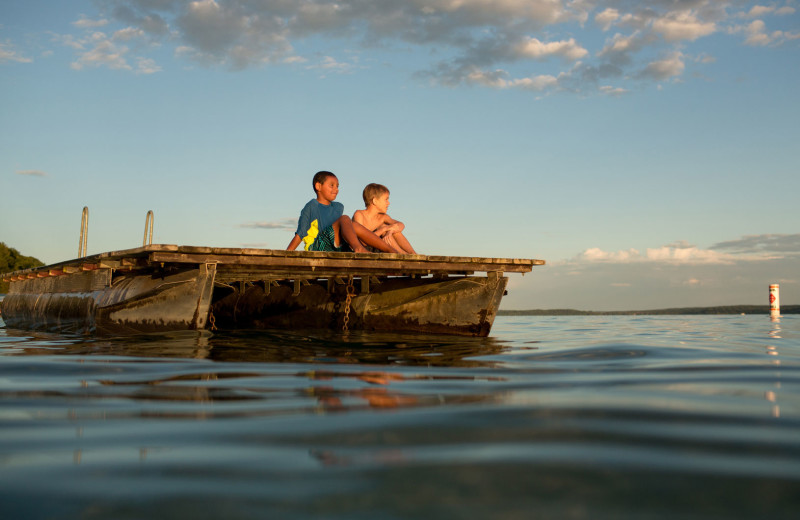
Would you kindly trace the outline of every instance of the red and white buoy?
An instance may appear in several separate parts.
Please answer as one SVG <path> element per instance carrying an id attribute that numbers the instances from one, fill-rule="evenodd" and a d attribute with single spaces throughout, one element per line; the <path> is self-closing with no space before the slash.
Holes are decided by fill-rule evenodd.
<path id="1" fill-rule="evenodd" d="M 779 284 L 769 284 L 770 317 L 779 317 L 780 315 L 779 287 Z"/>

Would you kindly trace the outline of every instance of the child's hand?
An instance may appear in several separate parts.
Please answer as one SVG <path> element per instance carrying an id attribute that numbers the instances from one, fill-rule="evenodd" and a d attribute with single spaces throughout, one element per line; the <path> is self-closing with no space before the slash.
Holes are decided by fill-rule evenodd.
<path id="1" fill-rule="evenodd" d="M 404 224 L 401 222 L 397 221 L 389 226 L 389 229 L 391 233 L 401 233 L 404 229 Z"/>
<path id="2" fill-rule="evenodd" d="M 384 237 L 389 233 L 393 232 L 392 227 L 391 225 L 384 224 L 375 229 L 374 233 L 379 236 Z"/>

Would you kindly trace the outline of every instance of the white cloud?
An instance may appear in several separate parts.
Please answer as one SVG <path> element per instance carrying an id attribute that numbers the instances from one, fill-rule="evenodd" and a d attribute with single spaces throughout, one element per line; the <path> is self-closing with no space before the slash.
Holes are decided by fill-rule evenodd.
<path id="1" fill-rule="evenodd" d="M 613 8 L 607 8 L 595 16 L 595 22 L 601 27 L 603 31 L 609 30 L 613 23 L 617 21 L 620 17 L 618 10 Z"/>
<path id="2" fill-rule="evenodd" d="M 506 20 L 510 18 L 518 18 L 544 24 L 549 24 L 572 20 L 584 21 L 588 15 L 588 7 L 582 6 L 580 2 L 574 2 L 572 6 L 560 0 L 545 0 L 537 1 L 515 0 L 429 0 L 424 4 L 428 8 L 427 12 L 420 10 L 422 14 L 439 15 L 445 13 L 462 17 L 471 24 L 479 24 L 499 20 Z M 416 10 L 416 2 L 408 2 Z"/>
<path id="3" fill-rule="evenodd" d="M 644 263 L 682 265 L 729 265 L 740 262 L 760 262 L 800 255 L 800 234 L 788 235 L 769 234 L 765 235 L 746 236 L 736 240 L 717 243 L 706 249 L 700 248 L 684 240 L 674 242 L 660 247 L 646 248 L 644 253 L 634 248 L 616 251 L 608 251 L 595 247 L 587 249 L 573 258 L 561 263 L 571 265 L 604 263 L 621 264 L 637 264 Z"/>
<path id="4" fill-rule="evenodd" d="M 122 70 L 131 71 L 137 74 L 152 74 L 162 70 L 161 66 L 157 65 L 154 59 L 143 56 L 132 56 L 129 44 L 137 48 L 154 46 L 143 29 L 135 27 L 124 27 L 113 32 L 111 36 L 104 32 L 88 30 L 82 35 L 65 35 L 55 38 L 64 45 L 73 49 L 76 53 L 75 59 L 69 66 L 74 70 L 104 67 L 114 70 Z M 107 24 L 97 22 L 89 23 L 88 19 L 83 18 L 74 24 L 88 29 Z"/>
<path id="5" fill-rule="evenodd" d="M 81 42 L 81 48 L 91 47 L 79 55 L 78 59 L 70 65 L 75 70 L 81 70 L 85 67 L 99 67 L 103 66 L 113 69 L 132 70 L 125 57 L 129 50 L 126 46 L 119 46 L 103 32 L 94 32 L 88 40 Z"/>
<path id="6" fill-rule="evenodd" d="M 751 8 L 747 13 L 742 13 L 742 17 L 749 18 L 759 18 L 771 13 L 775 11 L 775 6 L 766 6 L 756 5 Z"/>
<path id="7" fill-rule="evenodd" d="M 605 85 L 599 87 L 600 92 L 606 95 L 611 96 L 620 96 L 629 93 L 629 90 L 619 87 L 614 87 L 609 85 Z"/>
<path id="8" fill-rule="evenodd" d="M 18 170 L 20 171 L 16 171 L 16 174 L 25 176 L 42 177 L 46 177 L 48 176 L 46 172 L 39 170 Z"/>
<path id="9" fill-rule="evenodd" d="M 613 252 L 608 252 L 596 247 L 586 250 L 577 256 L 575 260 L 580 263 L 587 262 L 591 263 L 600 262 L 625 263 L 636 261 L 641 261 L 642 257 L 641 253 L 637 249 L 632 249 Z"/>
<path id="10" fill-rule="evenodd" d="M 630 13 L 626 13 L 620 17 L 617 23 L 618 26 L 623 27 L 631 28 L 635 30 L 644 30 L 652 24 L 652 18 L 656 15 L 654 11 L 640 11 L 642 12 Z"/>
<path id="11" fill-rule="evenodd" d="M 625 35 L 617 33 L 609 40 L 607 41 L 605 46 L 598 54 L 598 56 L 602 56 L 615 53 L 637 52 L 646 43 L 640 32 L 636 31 L 630 35 Z"/>
<path id="12" fill-rule="evenodd" d="M 287 30 L 286 25 L 290 20 L 274 16 L 266 5 L 262 8 L 237 2 L 230 2 L 222 5 L 213 0 L 201 0 L 188 3 L 188 7 L 174 22 L 181 32 L 181 38 L 192 51 L 180 53 L 207 65 L 217 64 L 229 66 L 234 69 L 242 69 L 250 66 L 279 61 L 291 52 L 292 48 L 286 36 Z"/>
<path id="13" fill-rule="evenodd" d="M 760 20 L 755 20 L 744 26 L 738 26 L 734 27 L 729 31 L 732 33 L 738 33 L 742 32 L 746 35 L 745 44 L 751 46 L 765 46 L 783 43 L 784 41 L 796 39 L 800 38 L 800 32 L 776 31 L 769 32 L 764 21 Z"/>
<path id="14" fill-rule="evenodd" d="M 670 56 L 664 59 L 651 62 L 640 72 L 640 76 L 657 80 L 664 80 L 679 76 L 683 73 L 685 66 L 683 60 L 683 53 L 676 51 Z"/>
<path id="15" fill-rule="evenodd" d="M 294 231 L 297 227 L 297 218 L 286 218 L 276 221 L 272 221 L 250 222 L 242 224 L 238 227 L 261 229 L 273 229 Z"/>
<path id="16" fill-rule="evenodd" d="M 762 18 L 769 15 L 773 15 L 782 16 L 794 14 L 796 11 L 794 7 L 788 5 L 780 7 L 773 5 L 768 6 L 756 5 L 746 12 L 741 12 L 736 15 L 740 18 Z"/>
<path id="17" fill-rule="evenodd" d="M 128 41 L 143 38 L 145 33 L 142 29 L 135 28 L 131 27 L 127 27 L 117 31 L 113 34 L 112 39 L 116 41 Z"/>
<path id="18" fill-rule="evenodd" d="M 14 48 L 11 43 L 7 42 L 0 42 L 0 64 L 8 62 L 26 63 L 30 63 L 33 61 L 29 58 L 27 58 L 18 53 Z"/>
<path id="19" fill-rule="evenodd" d="M 746 26 L 745 31 L 747 35 L 745 42 L 747 45 L 756 46 L 767 45 L 772 42 L 772 37 L 766 33 L 766 27 L 764 22 L 760 20 L 755 20 Z"/>
<path id="20" fill-rule="evenodd" d="M 333 72 L 343 74 L 352 73 L 358 66 L 355 62 L 341 62 L 330 56 L 324 56 L 321 61 L 315 64 L 306 66 L 309 69 L 320 69 L 329 72 Z"/>
<path id="21" fill-rule="evenodd" d="M 786 259 L 764 259 L 760 261 L 739 261 L 728 263 L 696 263 L 638 262 L 624 263 L 602 262 L 578 264 L 551 264 L 535 269 L 531 278 L 525 277 L 503 300 L 502 309 L 570 308 L 589 310 L 631 310 L 752 304 L 763 304 L 766 316 L 768 307 L 767 294 L 768 283 L 781 283 L 782 295 L 800 294 L 797 278 L 797 261 Z M 793 303 L 788 295 L 784 304 Z"/>
<path id="22" fill-rule="evenodd" d="M 509 89 L 516 88 L 535 91 L 542 91 L 555 86 L 558 84 L 558 78 L 550 75 L 542 75 L 524 78 L 512 79 L 508 79 L 508 73 L 502 70 L 488 71 L 483 71 L 476 68 L 464 77 L 464 81 L 470 84 L 479 85 L 499 89 Z"/>
<path id="23" fill-rule="evenodd" d="M 510 82 L 507 87 L 514 87 L 528 90 L 541 91 L 557 86 L 559 79 L 551 75 L 538 75 L 538 76 L 516 79 Z"/>
<path id="24" fill-rule="evenodd" d="M 161 72 L 162 68 L 156 64 L 154 60 L 147 58 L 137 58 L 136 73 L 139 74 L 152 74 L 157 72 Z"/>
<path id="25" fill-rule="evenodd" d="M 695 57 L 695 61 L 701 63 L 707 64 L 708 63 L 712 63 L 716 62 L 716 58 L 713 56 L 703 53 Z"/>
<path id="26" fill-rule="evenodd" d="M 356 48 L 359 52 L 416 53 L 417 76 L 445 86 L 468 84 L 494 88 L 518 88 L 613 95 L 631 91 L 629 82 L 657 82 L 683 75 L 685 55 L 704 56 L 701 39 L 714 33 L 745 34 L 748 45 L 769 46 L 797 37 L 797 32 L 768 31 L 764 25 L 731 26 L 731 21 L 794 13 L 792 5 L 771 4 L 764 6 L 730 0 L 643 0 L 637 3 L 614 0 L 401 0 L 386 2 L 366 0 L 296 0 L 193 0 L 115 0 L 99 4 L 99 13 L 84 15 L 73 25 L 84 32 L 107 26 L 112 44 L 92 42 L 85 36 L 66 35 L 61 42 L 79 51 L 74 67 L 102 66 L 139 72 L 160 70 L 157 66 L 141 66 L 149 56 L 141 49 L 155 43 L 170 45 L 176 59 L 191 60 L 208 67 L 221 66 L 234 70 L 276 64 L 306 63 L 312 68 L 354 73 L 355 64 L 331 58 L 319 64 L 317 56 L 336 56 L 343 48 Z M 553 57 L 582 66 L 566 70 L 548 61 Z M 596 33 L 613 29 L 617 34 L 600 45 Z M 706 60 L 692 60 L 694 69 L 703 68 Z M 606 88 L 611 81 L 620 85 L 614 90 Z M 594 23 L 585 25 L 591 14 Z M 653 61 L 658 55 L 668 57 Z"/>
<path id="27" fill-rule="evenodd" d="M 86 15 L 82 15 L 77 21 L 73 22 L 73 25 L 79 28 L 84 29 L 92 29 L 108 25 L 109 21 L 106 19 L 91 19 L 85 16 Z"/>
<path id="28" fill-rule="evenodd" d="M 718 243 L 706 248 L 696 246 L 685 240 L 677 240 L 667 245 L 642 249 L 633 248 L 609 251 L 596 247 L 590 248 L 570 259 L 549 261 L 546 266 L 535 269 L 532 281 L 514 288 L 504 300 L 503 309 L 568 308 L 592 310 L 621 310 L 750 304 L 767 304 L 766 296 L 768 283 L 780 283 L 784 294 L 800 294 L 797 274 L 800 263 L 800 233 L 749 235 Z"/>
<path id="29" fill-rule="evenodd" d="M 661 35 L 668 41 L 688 40 L 692 41 L 704 36 L 710 35 L 716 31 L 716 24 L 712 22 L 705 22 L 698 19 L 696 13 L 690 12 L 673 12 L 657 19 L 653 23 L 653 30 Z"/>
<path id="30" fill-rule="evenodd" d="M 699 247 L 680 239 L 665 246 L 608 250 L 597 247 L 589 248 L 570 259 L 549 261 L 546 266 L 535 269 L 532 282 L 524 282 L 509 293 L 503 304 L 504 309 L 569 308 L 592 310 L 621 310 L 749 304 L 766 304 L 767 283 L 781 283 L 781 289 L 787 294 L 800 294 L 797 275 L 800 258 L 800 233 L 794 234 L 769 234 L 746 236 L 705 247 Z"/>
<path id="31" fill-rule="evenodd" d="M 307 59 L 301 56 L 289 56 L 283 59 L 283 63 L 291 64 L 300 63 L 307 63 L 308 61 Z"/>
<path id="32" fill-rule="evenodd" d="M 656 248 L 647 248 L 644 261 L 684 264 L 730 264 L 736 260 L 731 255 L 709 250 L 700 249 L 696 247 L 677 247 L 664 246 Z"/>
<path id="33" fill-rule="evenodd" d="M 580 59 L 588 54 L 587 50 L 576 43 L 573 37 L 568 40 L 544 43 L 536 38 L 526 38 L 517 45 L 515 49 L 518 56 L 522 57 L 526 57 L 538 60 L 544 59 L 551 56 L 556 56 L 574 61 Z"/>

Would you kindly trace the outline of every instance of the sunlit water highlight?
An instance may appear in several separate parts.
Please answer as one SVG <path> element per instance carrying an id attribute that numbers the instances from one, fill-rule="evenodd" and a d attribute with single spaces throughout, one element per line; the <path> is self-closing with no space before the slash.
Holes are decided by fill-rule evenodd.
<path id="1" fill-rule="evenodd" d="M 0 329 L 0 518 L 451 518 L 800 518 L 800 315 L 772 321 L 766 316 L 594 316 L 590 317 L 498 317 L 489 339 L 401 334 L 253 331 L 152 335 L 123 338 L 78 337 Z"/>

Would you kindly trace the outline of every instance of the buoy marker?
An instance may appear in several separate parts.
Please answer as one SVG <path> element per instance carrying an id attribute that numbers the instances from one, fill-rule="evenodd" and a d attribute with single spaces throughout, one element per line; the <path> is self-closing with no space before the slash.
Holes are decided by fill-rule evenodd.
<path id="1" fill-rule="evenodd" d="M 781 316 L 780 315 L 779 286 L 779 284 L 770 284 L 769 287 L 770 316 L 774 318 Z"/>

